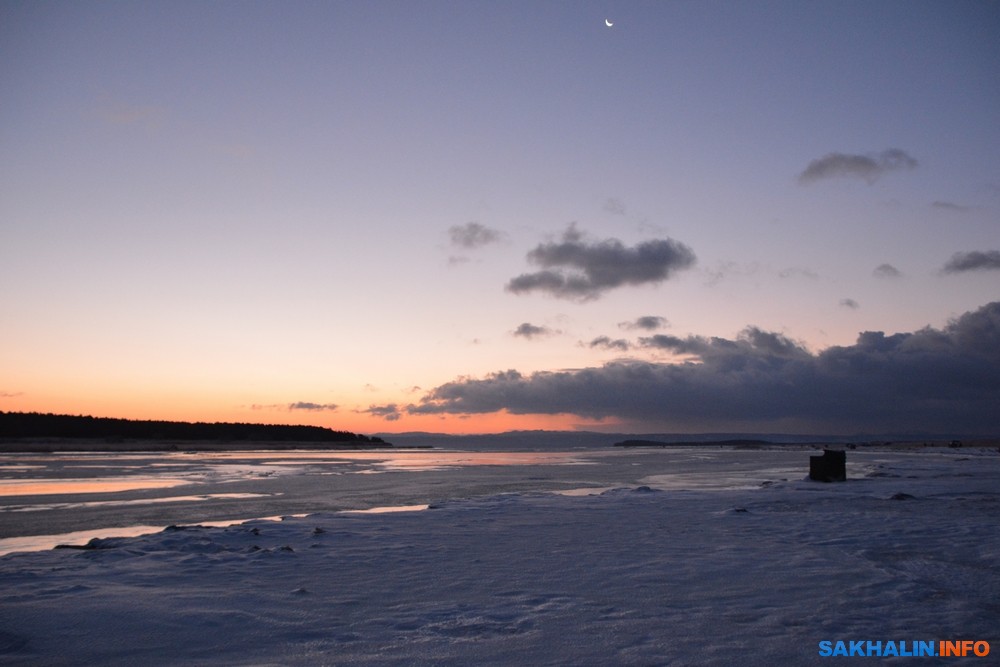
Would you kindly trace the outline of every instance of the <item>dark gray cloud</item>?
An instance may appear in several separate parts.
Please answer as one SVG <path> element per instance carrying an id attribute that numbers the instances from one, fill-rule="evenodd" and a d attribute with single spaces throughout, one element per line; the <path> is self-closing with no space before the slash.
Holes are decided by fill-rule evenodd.
<path id="1" fill-rule="evenodd" d="M 514 336 L 523 337 L 529 339 L 539 337 L 546 337 L 557 333 L 557 332 L 547 327 L 534 325 L 526 322 L 518 326 L 513 333 Z"/>
<path id="2" fill-rule="evenodd" d="M 690 336 L 683 338 L 675 336 L 662 334 L 657 334 L 649 337 L 640 337 L 639 342 L 640 347 L 659 350 L 663 350 L 682 355 L 700 355 L 710 350 L 713 343 L 723 341 L 717 338 L 708 339 L 696 336 Z"/>
<path id="3" fill-rule="evenodd" d="M 880 278 L 896 278 L 901 276 L 902 274 L 897 268 L 889 264 L 885 263 L 880 265 L 873 270 L 873 275 Z"/>
<path id="4" fill-rule="evenodd" d="M 808 354 L 802 345 L 780 334 L 763 330 L 757 327 L 750 326 L 744 329 L 734 341 L 718 337 L 689 336 L 684 338 L 659 334 L 649 337 L 640 338 L 640 343 L 643 347 L 670 351 L 682 355 L 693 355 L 703 358 L 717 358 L 720 353 L 729 354 L 737 350 L 750 351 L 763 351 L 772 355 L 786 357 Z"/>
<path id="5" fill-rule="evenodd" d="M 611 418 L 683 429 L 767 429 L 782 425 L 828 433 L 882 432 L 886 431 L 997 434 L 1000 425 L 1000 301 L 961 316 L 941 329 L 928 327 L 912 333 L 862 332 L 854 345 L 832 347 L 816 354 L 781 334 L 750 327 L 733 340 L 721 338 L 654 336 L 642 340 L 643 345 L 695 356 L 687 363 L 672 364 L 643 361 L 618 361 L 598 367 L 524 375 L 514 370 L 495 373 L 482 379 L 461 379 L 435 388 L 406 410 L 414 414 L 480 414 L 505 410 L 515 414 L 569 414 L 587 418 Z"/>
<path id="6" fill-rule="evenodd" d="M 311 402 L 300 401 L 292 403 L 287 406 L 287 409 L 291 411 L 295 410 L 314 411 L 335 411 L 339 406 L 335 404 L 323 404 Z"/>
<path id="7" fill-rule="evenodd" d="M 400 419 L 402 413 L 398 405 L 394 403 L 383 405 L 370 405 L 368 409 L 359 411 L 374 416 L 383 418 L 389 421 L 396 421 Z"/>
<path id="8" fill-rule="evenodd" d="M 860 304 L 855 300 L 851 298 L 845 298 L 840 300 L 839 305 L 843 307 L 856 310 L 860 308 Z"/>
<path id="9" fill-rule="evenodd" d="M 807 184 L 827 178 L 844 177 L 860 178 L 873 185 L 883 174 L 893 171 L 913 169 L 918 165 L 918 161 L 903 150 L 893 148 L 874 154 L 859 155 L 853 154 L 831 153 L 812 161 L 798 176 L 800 183 Z"/>
<path id="10" fill-rule="evenodd" d="M 448 231 L 452 244 L 461 248 L 470 249 L 476 248 L 496 242 L 500 240 L 502 235 L 499 231 L 490 228 L 477 222 L 469 222 L 463 225 L 458 225 L 450 227 Z"/>
<path id="11" fill-rule="evenodd" d="M 594 339 L 587 345 L 591 348 L 598 348 L 610 350 L 627 351 L 631 348 L 631 344 L 626 339 L 612 339 L 607 336 L 600 336 Z"/>
<path id="12" fill-rule="evenodd" d="M 642 316 L 633 321 L 619 323 L 618 328 L 626 330 L 638 330 L 651 331 L 669 326 L 669 322 L 665 318 L 658 316 Z"/>
<path id="13" fill-rule="evenodd" d="M 983 252 L 982 251 L 960 252 L 954 254 L 943 267 L 943 273 L 958 273 L 970 271 L 987 270 L 1000 270 L 1000 251 L 992 250 Z"/>
<path id="14" fill-rule="evenodd" d="M 627 285 L 656 284 L 668 279 L 674 272 L 691 267 L 696 261 L 693 251 L 685 245 L 672 239 L 646 241 L 633 247 L 626 247 L 620 240 L 612 239 L 591 243 L 586 241 L 574 224 L 567 229 L 560 241 L 541 244 L 527 254 L 528 261 L 543 268 L 538 272 L 521 274 L 508 282 L 506 289 L 516 294 L 538 291 L 547 292 L 556 297 L 580 301 L 596 299 L 609 290 Z"/>

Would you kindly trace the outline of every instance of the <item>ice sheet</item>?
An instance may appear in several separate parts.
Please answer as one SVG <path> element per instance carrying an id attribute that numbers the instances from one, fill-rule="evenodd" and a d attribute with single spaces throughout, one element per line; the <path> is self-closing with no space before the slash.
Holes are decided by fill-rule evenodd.
<path id="1" fill-rule="evenodd" d="M 636 487 L 577 497 L 527 491 L 436 501 L 425 511 L 376 514 L 321 513 L 279 522 L 254 522 L 226 528 L 176 528 L 137 538 L 97 540 L 88 548 L 16 554 L 1 558 L 0 659 L 9 664 L 395 664 L 683 664 L 828 664 L 816 651 L 820 640 L 856 639 L 897 640 L 985 639 L 999 651 L 1000 547 L 1000 457 L 944 454 L 871 456 L 857 477 L 841 485 L 776 479 L 751 490 L 660 490 Z M 774 462 L 762 456 L 761 470 L 772 470 Z M 972 658 L 947 664 L 988 664 Z M 562 468 L 568 481 L 580 468 Z"/>

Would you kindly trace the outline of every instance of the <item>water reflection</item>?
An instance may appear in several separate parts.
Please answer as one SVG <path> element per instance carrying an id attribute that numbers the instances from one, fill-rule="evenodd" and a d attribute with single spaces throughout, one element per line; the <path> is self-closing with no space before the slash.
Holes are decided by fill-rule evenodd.
<path id="1" fill-rule="evenodd" d="M 25 505 L 13 505 L 0 508 L 0 512 L 14 512 L 74 509 L 79 508 L 110 506 L 121 506 L 164 503 L 201 501 L 217 499 L 246 499 L 271 497 L 283 495 L 280 493 L 208 493 L 210 494 L 161 497 L 124 500 L 90 501 Z"/>
<path id="2" fill-rule="evenodd" d="M 218 483 L 301 473 L 301 469 L 332 466 L 349 473 L 422 472 L 479 466 L 588 465 L 591 461 L 583 460 L 579 452 L 477 452 L 434 450 L 324 451 L 271 451 L 254 451 L 139 454 L 135 453 L 115 454 L 102 453 L 23 458 L 16 463 L 5 464 L 3 468 L 12 478 L 0 479 L 0 497 L 103 493 L 170 488 L 186 484 Z M 111 476 L 117 471 L 129 472 L 139 469 L 152 474 Z M 588 452 L 587 457 L 593 457 L 596 452 Z"/>
<path id="3" fill-rule="evenodd" d="M 167 526 L 135 525 L 136 526 L 116 527 L 48 535 L 38 535 L 0 539 L 0 556 L 18 552 L 39 551 L 52 549 L 59 545 L 83 545 L 95 538 L 102 539 L 107 538 L 136 537 L 162 532 Z M 223 528 L 255 521 L 282 521 L 289 518 L 300 518 L 308 516 L 305 512 L 296 514 L 197 522 L 196 526 Z M 417 505 L 385 506 L 354 510 L 341 510 L 342 514 L 379 514 L 401 512 L 421 511 L 430 508 L 426 503 Z M 252 496 L 261 494 L 213 494 L 217 496 Z M 200 496 L 184 497 L 200 499 Z"/>
<path id="4" fill-rule="evenodd" d="M 137 525 L 123 528 L 112 528 L 93 530 L 78 531 L 56 535 L 44 535 L 17 537 L 0 539 L 0 556 L 16 552 L 51 550 L 59 544 L 83 545 L 95 538 L 122 537 L 135 537 L 159 532 L 163 530 L 164 526 Z"/>
<path id="5" fill-rule="evenodd" d="M 556 490 L 551 492 L 559 495 L 577 497 L 596 495 L 599 495 L 607 491 L 609 491 L 620 487 L 606 486 L 602 487 L 590 487 Z"/>
<path id="6" fill-rule="evenodd" d="M 150 489 L 169 488 L 189 483 L 188 480 L 172 478 L 137 476 L 131 477 L 99 478 L 50 479 L 0 479 L 0 496 L 18 496 L 64 494 L 100 493 Z"/>
<path id="7" fill-rule="evenodd" d="M 103 539 L 107 538 L 136 537 L 158 533 L 165 530 L 168 526 L 135 525 L 122 527 L 114 527 L 57 534 L 17 537 L 0 539 L 0 557 L 15 552 L 39 551 L 52 549 L 59 545 L 83 545 L 95 538 Z M 298 518 L 307 516 L 307 514 L 286 515 L 199 522 L 191 525 L 222 528 L 254 521 L 281 521 L 289 517 Z"/>
<path id="8" fill-rule="evenodd" d="M 0 482 L 0 534 L 13 541 L 0 540 L 0 553 L 50 547 L 60 543 L 83 544 L 92 537 L 124 536 L 155 532 L 172 523 L 226 526 L 287 511 L 335 511 L 382 502 L 414 503 L 429 497 L 439 498 L 567 487 L 566 495 L 601 493 L 607 489 L 642 485 L 678 489 L 729 489 L 759 486 L 762 480 L 802 479 L 808 466 L 805 453 L 677 450 L 610 450 L 493 452 L 442 450 L 286 451 L 99 453 L 64 455 L 0 455 L 3 476 L 19 478 Z M 367 513 L 426 509 L 426 505 L 408 505 L 398 508 L 374 508 Z M 110 529 L 94 528 L 102 524 L 132 522 L 143 525 Z M 214 519 L 234 515 L 245 517 L 223 521 L 198 521 L 201 517 Z M 421 471 L 461 469 L 465 472 L 441 474 Z M 26 533 L 45 531 L 48 536 L 18 537 Z M 27 494 L 66 494 L 28 498 Z M 67 529 L 81 532 L 54 535 Z M 178 491 L 161 491 L 186 484 Z M 95 493 L 109 494 L 102 497 L 86 496 Z"/>
<path id="9" fill-rule="evenodd" d="M 429 504 L 417 504 L 415 505 L 393 506 L 375 507 L 366 509 L 352 510 L 345 510 L 341 513 L 350 514 L 379 514 L 401 512 L 421 511 L 429 508 Z"/>
<path id="10" fill-rule="evenodd" d="M 484 465 L 560 465 L 589 463 L 580 459 L 580 452 L 557 451 L 543 452 L 476 452 L 437 450 L 380 450 L 376 451 L 297 451 L 279 452 L 271 451 L 249 452 L 216 452 L 198 453 L 196 457 L 207 462 L 214 460 L 248 460 L 265 459 L 267 465 L 284 465 L 351 462 L 373 464 L 389 470 L 421 470 Z M 598 452 L 587 452 L 588 457 Z"/>
<path id="11" fill-rule="evenodd" d="M 226 526 L 256 519 L 281 520 L 281 516 L 260 516 L 271 514 L 280 506 L 267 499 L 280 496 L 288 489 L 315 488 L 311 479 L 335 480 L 324 476 L 357 473 L 414 473 L 485 466 L 568 466 L 593 464 L 593 459 L 613 452 L 575 451 L 521 452 L 479 452 L 417 449 L 413 450 L 345 451 L 287 451 L 74 453 L 54 454 L 0 454 L 0 471 L 5 479 L 0 479 L 0 535 L 12 536 L 0 540 L 0 553 L 51 548 L 58 544 L 84 544 L 93 537 L 133 536 L 160 531 L 164 526 L 148 525 L 151 515 L 143 507 L 161 505 L 173 508 L 160 514 L 169 522 L 188 515 L 183 508 L 196 507 L 201 503 L 242 499 L 261 510 L 259 515 L 220 521 L 198 522 L 207 526 Z M 19 536 L 49 522 L 61 528 L 68 522 L 48 518 L 64 512 L 96 517 L 108 522 L 107 507 L 112 514 L 120 508 L 122 518 L 135 509 L 142 525 L 79 531 L 35 536 Z M 261 486 L 250 489 L 261 493 L 226 493 L 225 484 L 259 479 Z M 427 510 L 427 505 L 405 505 L 348 511 L 363 513 Z M 88 494 L 110 494 L 145 491 L 143 499 L 131 495 L 88 498 Z M 415 477 L 393 481 L 393 488 L 415 481 Z M 184 487 L 183 495 L 168 495 L 173 487 Z M 326 486 L 323 493 L 337 494 L 337 487 Z M 90 528 L 84 524 L 75 523 L 68 528 Z M 271 482 L 279 476 L 291 481 Z"/>

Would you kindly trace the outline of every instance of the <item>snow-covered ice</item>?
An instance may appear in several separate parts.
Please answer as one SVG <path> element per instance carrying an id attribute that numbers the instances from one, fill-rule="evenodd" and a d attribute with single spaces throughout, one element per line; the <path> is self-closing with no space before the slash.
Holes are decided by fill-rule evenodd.
<path id="1" fill-rule="evenodd" d="M 928 641 L 970 639 L 990 641 L 989 658 L 882 658 L 888 664 L 996 664 L 1000 641 L 1000 462 L 996 452 L 850 452 L 852 478 L 844 484 L 806 482 L 809 451 L 781 455 L 803 461 L 799 475 L 776 475 L 768 452 L 698 452 L 701 463 L 679 466 L 689 475 L 727 469 L 730 486 L 677 483 L 662 467 L 640 466 L 633 484 L 594 495 L 544 493 L 528 490 L 469 495 L 455 477 L 423 511 L 365 514 L 328 511 L 280 521 L 255 521 L 234 526 L 171 528 L 140 537 L 96 539 L 88 547 L 13 554 L 0 558 L 0 661 L 9 664 L 129 664 L 314 665 L 318 664 L 743 665 L 826 664 L 816 649 L 820 640 Z M 599 473 L 563 465 L 560 481 L 597 485 Z M 622 454 L 616 460 L 627 467 L 660 454 Z M 758 454 L 764 480 L 744 466 Z"/>

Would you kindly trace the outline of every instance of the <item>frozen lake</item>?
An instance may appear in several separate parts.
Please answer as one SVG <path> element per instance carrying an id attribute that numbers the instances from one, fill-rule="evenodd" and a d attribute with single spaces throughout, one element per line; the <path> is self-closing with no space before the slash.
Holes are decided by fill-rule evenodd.
<path id="1" fill-rule="evenodd" d="M 744 451 L 687 448 L 647 450 L 608 448 L 553 451 L 466 451 L 418 449 L 345 452 L 294 451 L 10 454 L 0 456 L 0 552 L 54 547 L 57 543 L 85 541 L 91 537 L 137 535 L 175 524 L 209 523 L 217 526 L 251 519 L 323 512 L 432 504 L 444 500 L 525 491 L 553 491 L 584 493 L 620 486 L 648 485 L 660 489 L 716 489 L 755 488 L 766 482 L 802 478 L 807 474 L 809 451 Z M 851 461 L 852 472 L 859 474 L 879 456 L 865 456 L 869 463 Z"/>
<path id="2" fill-rule="evenodd" d="M 8 548 L 42 548 L 56 541 L 79 546 L 0 556 L 0 661 L 9 664 L 401 665 L 824 664 L 822 642 L 872 641 L 888 651 L 912 651 L 915 642 L 973 640 L 990 649 L 988 657 L 923 659 L 919 664 L 992 665 L 1000 648 L 1000 458 L 995 450 L 851 451 L 847 483 L 826 484 L 807 481 L 809 449 L 770 451 L 708 449 L 604 450 L 537 452 L 245 452 L 221 454 L 17 455 L 3 458 L 0 520 Z M 75 530 L 111 535 L 115 527 L 142 537 L 93 539 Z M 371 513 L 344 512 L 372 508 L 415 510 Z M 890 654 L 889 664 L 908 664 L 911 659 Z"/>

